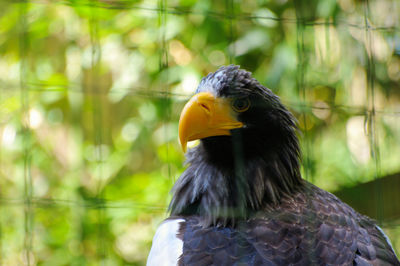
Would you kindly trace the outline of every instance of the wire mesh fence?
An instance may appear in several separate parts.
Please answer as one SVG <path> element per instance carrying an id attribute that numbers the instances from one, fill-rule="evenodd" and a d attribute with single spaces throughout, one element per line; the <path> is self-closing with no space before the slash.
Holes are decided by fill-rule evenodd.
<path id="1" fill-rule="evenodd" d="M 184 102 L 194 91 L 201 77 L 223 65 L 234 63 L 252 72 L 260 82 L 273 90 L 294 113 L 299 121 L 303 151 L 303 177 L 323 188 L 332 191 L 379 179 L 400 172 L 400 5 L 396 0 L 366 1 L 341 0 L 305 1 L 193 1 L 189 0 L 127 1 L 72 1 L 1 1 L 0 46 L 0 131 L 1 135 L 0 204 L 0 263 L 4 265 L 95 265 L 144 264 L 156 226 L 165 217 L 170 188 L 183 170 L 183 155 L 177 143 L 177 121 Z M 396 249 L 400 250 L 400 215 L 387 217 L 383 200 L 387 188 L 375 184 L 377 202 L 374 217 L 384 226 Z M 400 209 L 400 202 L 390 202 L 395 208 Z"/>

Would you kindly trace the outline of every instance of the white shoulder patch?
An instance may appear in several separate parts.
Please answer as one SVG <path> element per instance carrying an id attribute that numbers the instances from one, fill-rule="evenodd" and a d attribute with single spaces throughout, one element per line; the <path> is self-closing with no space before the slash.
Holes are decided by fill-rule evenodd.
<path id="1" fill-rule="evenodd" d="M 167 220 L 162 223 L 158 228 L 153 239 L 152 245 L 147 261 L 147 266 L 168 266 L 177 265 L 178 260 L 182 253 L 183 247 L 183 241 L 177 237 L 178 232 L 180 223 L 186 221 L 183 219 L 175 219 L 173 220 Z"/>

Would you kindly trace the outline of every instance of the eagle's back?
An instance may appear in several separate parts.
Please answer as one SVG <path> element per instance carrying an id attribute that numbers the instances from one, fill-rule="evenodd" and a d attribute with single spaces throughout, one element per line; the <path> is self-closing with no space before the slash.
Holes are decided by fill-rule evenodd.
<path id="1" fill-rule="evenodd" d="M 192 216 L 182 217 L 186 221 L 180 223 L 180 236 L 183 242 L 182 254 L 179 260 L 180 265 L 400 265 L 391 247 L 382 231 L 367 217 L 361 215 L 333 195 L 312 185 L 307 183 L 304 188 L 288 198 L 284 198 L 279 206 L 273 208 L 269 207 L 255 214 L 255 216 L 232 227 L 213 226 L 204 228 L 200 216 Z"/>

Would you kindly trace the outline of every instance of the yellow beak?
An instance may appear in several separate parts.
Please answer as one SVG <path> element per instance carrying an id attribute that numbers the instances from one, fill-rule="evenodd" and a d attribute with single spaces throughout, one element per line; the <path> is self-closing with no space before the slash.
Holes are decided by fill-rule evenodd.
<path id="1" fill-rule="evenodd" d="M 179 123 L 179 137 L 181 146 L 184 152 L 186 152 L 187 142 L 212 136 L 231 135 L 230 130 L 243 127 L 243 124 L 235 119 L 228 99 L 218 98 L 214 97 L 210 92 L 202 92 L 193 96 L 185 106 L 182 111 Z"/>

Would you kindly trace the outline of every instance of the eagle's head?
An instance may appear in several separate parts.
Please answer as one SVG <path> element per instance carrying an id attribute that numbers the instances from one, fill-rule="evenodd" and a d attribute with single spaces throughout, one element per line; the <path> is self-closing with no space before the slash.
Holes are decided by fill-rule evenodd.
<path id="1" fill-rule="evenodd" d="M 233 64 L 219 69 L 202 79 L 195 94 L 185 106 L 181 114 L 179 125 L 179 137 L 184 152 L 188 141 L 200 139 L 200 145 L 188 151 L 187 156 L 189 166 L 176 183 L 173 191 L 174 195 L 170 205 L 171 215 L 199 215 L 204 217 L 204 225 L 216 224 L 225 225 L 233 223 L 239 219 L 245 219 L 252 213 L 265 207 L 278 205 L 282 197 L 289 196 L 301 186 L 302 182 L 299 167 L 300 153 L 295 118 L 284 106 L 278 97 L 252 77 L 250 73 Z"/>

